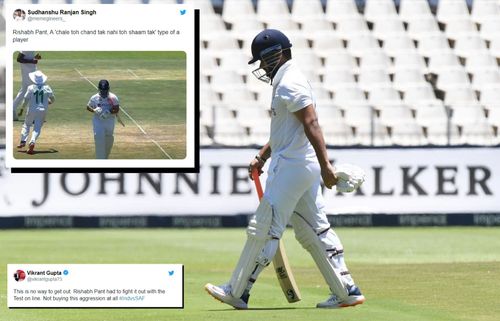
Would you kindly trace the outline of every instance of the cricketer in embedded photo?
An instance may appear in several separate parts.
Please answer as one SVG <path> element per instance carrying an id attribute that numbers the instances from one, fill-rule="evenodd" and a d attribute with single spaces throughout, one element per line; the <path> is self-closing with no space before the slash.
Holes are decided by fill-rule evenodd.
<path id="1" fill-rule="evenodd" d="M 19 159 L 184 159 L 186 155 L 186 53 L 181 51 L 155 52 L 106 51 L 100 52 L 92 51 L 60 52 L 16 51 L 14 55 L 13 78 L 13 126 L 14 158 Z"/>

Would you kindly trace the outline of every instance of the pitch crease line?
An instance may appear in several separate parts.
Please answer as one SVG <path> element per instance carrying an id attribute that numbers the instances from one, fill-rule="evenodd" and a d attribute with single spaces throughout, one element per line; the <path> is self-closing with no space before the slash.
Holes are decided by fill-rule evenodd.
<path id="1" fill-rule="evenodd" d="M 152 143 L 154 143 L 169 159 L 173 159 L 172 158 L 155 140 L 133 119 L 126 111 L 123 107 L 120 107 L 120 110 L 133 122 L 146 137 L 150 139 Z M 73 69 L 84 79 L 88 82 L 97 90 L 99 88 L 76 68 Z"/>
<path id="2" fill-rule="evenodd" d="M 134 73 L 131 69 L 127 69 L 127 71 L 133 75 L 136 79 L 140 79 L 138 75 Z"/>

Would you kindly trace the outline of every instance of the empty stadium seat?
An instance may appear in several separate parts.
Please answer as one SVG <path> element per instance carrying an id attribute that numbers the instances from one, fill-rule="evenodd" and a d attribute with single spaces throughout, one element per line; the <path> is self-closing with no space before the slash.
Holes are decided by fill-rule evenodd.
<path id="1" fill-rule="evenodd" d="M 468 10 L 467 3 L 463 0 L 439 0 L 438 5 L 436 16 L 439 21 L 445 23 L 451 20 L 458 19 L 462 19 L 469 16 L 469 12 Z"/>
<path id="2" fill-rule="evenodd" d="M 423 104 L 429 104 L 431 105 L 435 103 L 437 99 L 431 85 L 427 83 L 419 86 L 411 86 L 404 89 L 404 102 L 409 105 L 416 106 Z"/>
<path id="3" fill-rule="evenodd" d="M 374 37 L 378 39 L 384 40 L 384 39 L 396 36 L 407 35 L 402 21 L 396 16 L 395 18 L 388 18 L 376 21 L 374 25 L 373 32 Z"/>
<path id="4" fill-rule="evenodd" d="M 485 115 L 483 110 L 479 108 L 457 107 L 452 109 L 452 113 L 451 122 L 457 125 L 472 124 L 480 123 L 486 121 Z"/>
<path id="5" fill-rule="evenodd" d="M 336 34 L 340 37 L 344 39 L 350 39 L 356 36 L 365 35 L 370 35 L 370 33 L 366 22 L 362 16 L 354 16 L 350 18 L 342 18 L 335 22 L 336 26 L 335 31 L 336 29 Z"/>
<path id="6" fill-rule="evenodd" d="M 394 2 L 393 0 L 371 0 L 366 2 L 364 10 L 364 15 L 367 21 L 373 22 L 377 22 L 382 20 L 398 18 Z"/>
<path id="7" fill-rule="evenodd" d="M 263 144 L 269 139 L 269 126 L 268 115 L 273 87 L 256 79 L 251 73 L 259 64 L 248 65 L 251 41 L 257 32 L 265 27 L 281 29 L 291 39 L 293 59 L 314 88 L 317 110 L 327 143 L 331 145 L 371 144 L 370 127 L 373 122 L 375 131 L 374 144 L 378 146 L 396 145 L 447 144 L 448 111 L 453 111 L 451 122 L 451 144 L 467 144 L 478 143 L 489 145 L 498 140 L 493 126 L 500 126 L 500 73 L 497 60 L 500 56 L 500 28 L 499 3 L 495 0 L 473 0 L 470 15 L 465 0 L 441 0 L 430 5 L 427 0 L 371 0 L 367 1 L 347 0 L 227 0 L 213 3 L 222 7 L 222 14 L 215 14 L 211 1 L 200 1 L 198 7 L 210 4 L 209 13 L 201 18 L 203 48 L 201 60 L 202 88 L 201 92 L 202 142 L 230 145 Z M 437 16 L 430 11 L 437 4 Z M 217 111 L 213 119 L 212 105 Z M 474 128 L 475 121 L 481 124 Z M 324 13 L 322 4 L 327 6 Z"/>
<path id="8" fill-rule="evenodd" d="M 380 109 L 381 108 L 400 105 L 402 103 L 399 92 L 395 89 L 391 87 L 373 87 L 369 94 L 369 102 L 373 105 Z"/>
<path id="9" fill-rule="evenodd" d="M 446 145 L 459 145 L 463 143 L 461 139 L 459 130 L 457 126 L 451 123 L 449 127 L 445 124 L 437 123 L 430 123 L 425 126 L 425 129 L 427 134 L 426 136 L 429 143 L 433 145 L 443 146 Z"/>
<path id="10" fill-rule="evenodd" d="M 302 22 L 309 19 L 320 19 L 324 17 L 323 9 L 320 0 L 294 0 L 292 4 L 291 16 L 293 20 L 298 22 Z"/>
<path id="11" fill-rule="evenodd" d="M 326 6 L 326 11 L 325 13 L 328 20 L 335 22 L 337 22 L 341 20 L 357 18 L 359 17 L 359 13 L 355 3 L 353 0 L 328 0 Z"/>
<path id="12" fill-rule="evenodd" d="M 476 26 L 474 22 L 468 18 L 462 19 L 458 19 L 452 20 L 446 23 L 446 28 L 445 35 L 450 39 L 454 39 L 466 36 L 476 36 L 479 34 Z"/>
<path id="13" fill-rule="evenodd" d="M 472 73 L 479 72 L 483 70 L 492 69 L 498 68 L 497 62 L 495 58 L 488 52 L 481 52 L 474 55 L 467 57 L 466 62 L 466 68 L 468 72 Z"/>
<path id="14" fill-rule="evenodd" d="M 461 138 L 463 144 L 476 145 L 495 145 L 500 142 L 495 134 L 495 132 L 492 125 L 485 120 L 472 124 L 464 124 L 462 127 L 462 133 Z"/>
<path id="15" fill-rule="evenodd" d="M 385 69 L 369 69 L 367 70 L 361 69 L 359 74 L 358 83 L 360 88 L 366 91 L 371 91 L 378 88 L 384 88 L 391 87 L 390 77 Z M 370 99 L 371 101 L 371 96 Z"/>
<path id="16" fill-rule="evenodd" d="M 247 76 L 251 73 L 251 69 L 248 64 L 249 56 L 241 50 L 233 51 L 231 50 L 226 52 L 222 51 L 218 55 L 220 62 L 219 70 L 232 70 L 241 75 L 242 76 Z M 202 70 L 205 68 L 201 68 Z"/>
<path id="17" fill-rule="evenodd" d="M 491 87 L 496 87 L 500 86 L 500 71 L 498 67 L 497 68 L 487 69 L 474 72 L 472 79 L 472 87 L 477 90 L 481 90 L 483 88 L 493 86 Z"/>
<path id="18" fill-rule="evenodd" d="M 415 46 L 413 41 L 409 37 L 405 35 L 396 36 L 388 37 L 383 40 L 383 49 L 388 55 L 393 57 L 402 56 L 409 54 L 409 55 L 418 54 Z M 421 57 L 421 55 L 418 56 Z"/>
<path id="19" fill-rule="evenodd" d="M 354 130 L 355 134 L 354 141 L 358 144 L 364 145 L 381 146 L 387 146 L 392 145 L 392 141 L 387 126 L 381 124 L 376 120 L 374 120 L 373 125 L 373 130 L 370 125 L 366 126 L 357 126 Z"/>
<path id="20" fill-rule="evenodd" d="M 364 92 L 357 86 L 352 87 L 341 87 L 335 90 L 334 91 L 334 102 L 337 104 L 349 106 L 350 104 L 354 104 L 358 105 L 367 103 Z"/>
<path id="21" fill-rule="evenodd" d="M 443 34 L 436 34 L 438 35 L 423 37 L 418 40 L 418 50 L 421 55 L 425 57 L 429 57 L 436 54 L 443 54 L 451 51 L 448 40 Z"/>
<path id="22" fill-rule="evenodd" d="M 379 111 L 380 122 L 388 126 L 392 126 L 400 124 L 412 124 L 416 122 L 413 116 L 412 110 L 408 107 L 404 105 L 396 105 L 389 108 L 384 108 Z"/>
<path id="23" fill-rule="evenodd" d="M 430 16 L 431 17 L 423 17 L 419 19 L 409 21 L 408 30 L 408 34 L 412 39 L 419 40 L 423 38 L 430 37 L 434 37 L 441 34 L 438 24 L 434 17 Z"/>
<path id="24" fill-rule="evenodd" d="M 467 74 L 463 69 L 459 68 L 460 69 L 445 69 L 440 71 L 438 76 L 437 83 L 437 87 L 445 91 L 450 88 L 462 87 L 466 87 L 470 85 L 469 78 Z"/>
<path id="25" fill-rule="evenodd" d="M 409 87 L 422 87 L 427 84 L 424 75 L 420 69 L 410 68 L 395 68 L 394 71 L 393 87 L 398 90 L 402 91 L 406 91 Z"/>
<path id="26" fill-rule="evenodd" d="M 325 142 L 327 145 L 340 146 L 349 145 L 353 145 L 357 143 L 354 137 L 352 127 L 348 125 L 341 119 L 339 120 L 333 121 L 329 123 L 322 126 L 322 130 L 325 138 Z M 321 125 L 321 119 L 320 122 Z"/>
<path id="27" fill-rule="evenodd" d="M 477 98 L 475 93 L 470 87 L 463 88 L 450 88 L 446 90 L 444 103 L 451 106 L 457 104 L 463 104 L 465 103 L 473 105 L 477 105 Z"/>
<path id="28" fill-rule="evenodd" d="M 398 123 L 394 123 L 390 128 L 391 134 L 391 139 L 393 144 L 404 146 L 416 146 L 428 144 L 428 141 L 424 134 L 423 128 L 415 122 Z"/>
<path id="29" fill-rule="evenodd" d="M 400 0 L 399 11 L 399 15 L 402 20 L 407 22 L 416 20 L 420 20 L 428 18 L 434 18 L 431 11 L 427 0 Z"/>
<path id="30" fill-rule="evenodd" d="M 287 4 L 285 0 L 259 0 L 257 3 L 257 14 L 260 20 L 266 22 L 268 18 L 275 17 L 286 17 L 290 18 L 290 13 Z"/>
<path id="31" fill-rule="evenodd" d="M 438 74 L 443 70 L 456 69 L 461 69 L 461 65 L 458 57 L 455 53 L 451 52 L 447 52 L 443 53 L 434 53 L 429 56 L 429 62 L 428 71 Z"/>
<path id="32" fill-rule="evenodd" d="M 445 127 L 447 126 L 448 118 L 447 110 L 442 106 L 423 105 L 419 107 L 415 110 L 415 119 L 417 123 L 423 126 L 435 125 L 438 126 Z"/>
<path id="33" fill-rule="evenodd" d="M 316 32 L 311 36 L 313 45 L 313 51 L 319 56 L 327 59 L 327 61 L 329 57 L 338 53 L 342 53 L 346 52 L 343 43 L 342 39 L 338 38 L 335 34 L 331 33 L 327 33 L 323 32 Z"/>
<path id="34" fill-rule="evenodd" d="M 253 5 L 251 0 L 225 0 L 223 3 L 223 7 L 222 16 L 223 20 L 230 23 L 234 23 L 242 19 L 247 19 L 250 17 L 254 17 L 255 13 Z"/>
<path id="35" fill-rule="evenodd" d="M 366 51 L 376 51 L 380 49 L 378 41 L 370 34 L 360 34 L 351 36 L 348 40 L 348 44 L 347 49 L 350 54 L 354 56 L 359 57 L 366 53 Z"/>
<path id="36" fill-rule="evenodd" d="M 454 50 L 457 55 L 463 57 L 468 57 L 482 53 L 486 51 L 486 45 L 483 39 L 482 39 L 477 35 L 469 35 L 457 36 L 455 40 Z"/>
<path id="37" fill-rule="evenodd" d="M 496 15 L 487 19 L 482 22 L 480 31 L 479 33 L 482 38 L 490 41 L 494 39 L 498 36 L 498 30 L 500 30 L 500 15 Z"/>
<path id="38" fill-rule="evenodd" d="M 498 18 L 500 14 L 500 9 L 499 4 L 497 0 L 482 0 L 478 1 L 472 1 L 471 19 L 475 22 L 482 24 L 486 21 L 492 18 Z"/>
<path id="39" fill-rule="evenodd" d="M 237 19 L 231 21 L 231 29 L 230 33 L 232 37 L 238 40 L 251 43 L 251 42 L 255 36 L 256 30 L 260 30 L 264 29 L 264 24 L 254 15 L 252 16 L 241 16 Z"/>
<path id="40" fill-rule="evenodd" d="M 392 66 L 391 60 L 387 54 L 381 51 L 376 51 L 374 52 L 368 51 L 360 57 L 360 69 L 366 70 L 373 69 L 382 69 L 389 70 Z"/>

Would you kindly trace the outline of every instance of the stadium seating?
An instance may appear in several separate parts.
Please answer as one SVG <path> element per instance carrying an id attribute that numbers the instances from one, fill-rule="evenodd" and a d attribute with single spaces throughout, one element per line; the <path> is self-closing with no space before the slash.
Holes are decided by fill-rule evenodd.
<path id="1" fill-rule="evenodd" d="M 354 144 L 388 146 L 392 144 L 401 146 L 463 144 L 498 145 L 500 141 L 499 129 L 500 123 L 500 2 L 496 0 L 442 0 L 436 1 L 416 0 L 147 0 L 112 0 L 104 2 L 125 3 L 188 3 L 202 10 L 201 21 L 201 139 L 202 145 L 216 144 L 242 146 L 248 144 L 264 144 L 269 133 L 269 109 L 272 87 L 257 80 L 251 73 L 259 64 L 248 65 L 251 42 L 255 34 L 263 28 L 279 28 L 288 35 L 293 45 L 292 55 L 313 87 L 317 102 L 317 109 L 327 142 L 332 145 L 349 145 Z M 67 3 L 86 3 L 94 0 L 61 0 Z M 46 0 L 32 1 L 41 3 Z"/>

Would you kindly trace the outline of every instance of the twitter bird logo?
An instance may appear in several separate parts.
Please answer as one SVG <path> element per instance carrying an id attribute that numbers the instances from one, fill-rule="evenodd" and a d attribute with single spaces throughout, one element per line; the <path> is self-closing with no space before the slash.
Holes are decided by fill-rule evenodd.
<path id="1" fill-rule="evenodd" d="M 182 9 L 181 11 L 180 9 L 180 14 L 183 15 L 187 14 L 186 13 L 186 9 Z"/>
<path id="2" fill-rule="evenodd" d="M 169 274 L 169 276 L 173 276 L 174 275 L 174 271 L 173 270 L 168 272 Z"/>

